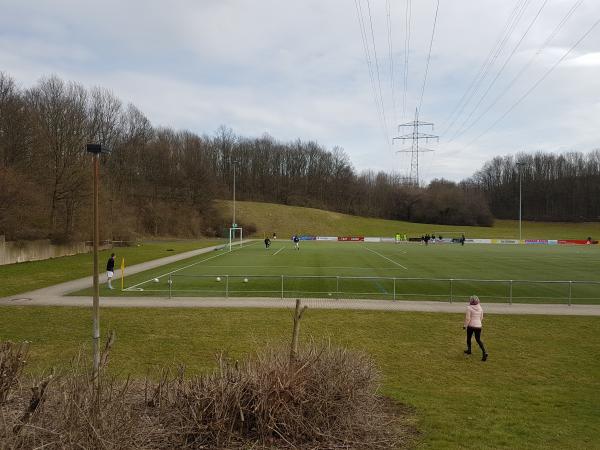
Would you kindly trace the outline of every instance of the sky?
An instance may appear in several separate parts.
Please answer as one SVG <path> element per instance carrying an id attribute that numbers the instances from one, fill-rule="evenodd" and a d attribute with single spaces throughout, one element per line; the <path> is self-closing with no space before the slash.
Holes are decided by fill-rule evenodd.
<path id="1" fill-rule="evenodd" d="M 458 181 L 470 176 L 494 156 L 530 152 L 590 151 L 600 147 L 600 0 L 269 0 L 129 0 L 93 2 L 85 0 L 0 0 L 0 70 L 11 76 L 23 88 L 33 87 L 41 78 L 53 75 L 91 87 L 98 86 L 109 89 L 124 102 L 136 105 L 154 124 L 211 135 L 223 124 L 242 136 L 255 137 L 267 133 L 280 141 L 313 140 L 327 148 L 342 147 L 358 172 L 369 169 L 410 175 L 411 153 L 397 153 L 411 144 L 393 138 L 413 131 L 397 125 L 412 121 L 420 103 L 419 120 L 435 124 L 418 130 L 440 136 L 439 141 L 419 144 L 435 151 L 420 154 L 419 170 L 422 183 L 438 177 Z"/>

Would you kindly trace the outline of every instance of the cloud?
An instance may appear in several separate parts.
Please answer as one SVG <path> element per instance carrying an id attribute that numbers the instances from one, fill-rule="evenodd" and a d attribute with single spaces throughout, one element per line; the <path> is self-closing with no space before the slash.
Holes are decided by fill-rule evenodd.
<path id="1" fill-rule="evenodd" d="M 420 97 L 435 5 L 434 0 L 413 2 L 405 111 L 402 115 L 405 29 L 405 2 L 391 2 L 391 29 L 388 35 L 385 2 L 358 2 L 362 9 L 367 42 L 363 42 L 354 1 L 343 0 L 294 2 L 237 0 L 175 0 L 167 4 L 158 0 L 106 0 L 100 3 L 74 0 L 4 1 L 0 18 L 0 67 L 26 86 L 53 72 L 64 78 L 111 89 L 124 101 L 136 104 L 155 124 L 210 134 L 223 123 L 239 133 L 256 136 L 266 132 L 281 140 L 312 139 L 330 148 L 339 144 L 350 156 L 356 168 L 405 172 L 410 168 L 410 155 L 394 153 L 400 145 L 387 146 L 399 122 L 411 120 Z M 488 0 L 465 0 L 461 2 L 441 2 L 421 118 L 436 123 L 436 132 L 443 132 L 435 152 L 422 155 L 420 171 L 425 179 L 443 177 L 458 180 L 469 176 L 495 155 L 531 150 L 590 149 L 600 140 L 598 105 L 600 50 L 599 30 L 591 34 L 562 65 L 504 119 L 479 139 L 473 141 L 505 112 L 563 55 L 600 14 L 600 2 L 584 2 L 519 80 L 508 90 L 508 83 L 530 59 L 572 6 L 573 1 L 550 1 L 479 108 L 474 108 L 541 4 L 541 0 L 529 3 L 501 52 L 493 52 L 511 18 L 513 3 Z M 465 128 L 499 95 L 499 101 L 479 122 L 453 142 L 448 141 L 465 124 Z M 486 75 L 475 93 L 463 107 L 459 103 L 482 67 Z M 366 43 L 370 53 L 372 84 L 362 44 Z M 382 98 L 387 122 L 383 124 L 376 105 Z M 488 55 L 496 56 L 485 66 Z"/>
<path id="2" fill-rule="evenodd" d="M 570 66 L 579 67 L 596 67 L 600 66 L 600 52 L 593 52 L 589 53 L 575 57 L 566 61 L 566 65 Z"/>

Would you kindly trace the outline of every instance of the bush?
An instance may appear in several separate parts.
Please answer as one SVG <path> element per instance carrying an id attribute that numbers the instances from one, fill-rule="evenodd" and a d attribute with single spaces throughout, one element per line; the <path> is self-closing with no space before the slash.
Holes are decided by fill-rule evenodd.
<path id="1" fill-rule="evenodd" d="M 292 364 L 289 359 L 289 351 L 281 347 L 269 348 L 241 363 L 220 358 L 218 370 L 212 374 L 176 384 L 175 394 L 159 401 L 170 413 L 163 418 L 165 429 L 180 429 L 179 433 L 171 435 L 170 445 L 177 447 L 192 443 L 192 447 L 235 448 L 255 445 L 283 447 L 334 448 L 388 448 L 400 445 L 402 440 L 397 428 L 389 424 L 395 421 L 386 411 L 384 399 L 377 394 L 379 374 L 373 362 L 367 355 L 325 345 L 308 345 L 298 352 Z"/>
<path id="2" fill-rule="evenodd" d="M 241 362 L 219 357 L 219 368 L 213 373 L 185 379 L 181 368 L 174 377 L 171 370 L 163 370 L 158 382 L 120 380 L 102 374 L 99 383 L 93 382 L 85 369 L 90 363 L 82 358 L 75 358 L 70 370 L 59 376 L 48 376 L 36 381 L 32 390 L 25 389 L 22 380 L 12 400 L 0 406 L 0 442 L 7 448 L 107 448 L 111 449 L 166 448 L 398 448 L 409 442 L 415 434 L 403 414 L 398 415 L 398 408 L 390 409 L 389 402 L 377 394 L 379 374 L 373 362 L 368 356 L 326 344 L 317 345 L 312 344 L 300 349 L 291 361 L 288 348 L 271 347 Z"/>

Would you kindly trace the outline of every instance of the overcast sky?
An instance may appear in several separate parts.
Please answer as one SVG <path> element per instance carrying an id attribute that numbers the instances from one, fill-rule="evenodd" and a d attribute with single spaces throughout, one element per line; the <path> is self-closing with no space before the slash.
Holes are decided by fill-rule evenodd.
<path id="1" fill-rule="evenodd" d="M 330 149 L 337 145 L 347 152 L 356 168 L 404 172 L 410 170 L 410 156 L 395 152 L 406 146 L 390 139 L 398 135 L 397 124 L 411 120 L 420 101 L 437 0 L 412 0 L 409 54 L 405 57 L 407 0 L 390 0 L 388 19 L 386 0 L 230 0 L 162 1 L 148 0 L 58 1 L 0 0 L 0 70 L 10 74 L 24 89 L 33 85 L 42 77 L 55 74 L 64 79 L 107 88 L 126 103 L 132 102 L 155 124 L 212 135 L 221 123 L 248 137 L 267 133 L 280 140 L 314 140 Z M 469 176 L 491 157 L 525 151 L 588 151 L 600 147 L 600 26 L 595 27 L 566 58 L 567 51 L 600 19 L 600 0 L 441 0 L 420 116 L 421 120 L 435 123 L 434 134 L 441 134 L 440 142 L 426 145 L 436 151 L 421 155 L 421 177 L 426 181 L 438 177 L 459 180 Z M 478 73 L 486 74 L 463 109 L 459 103 Z M 530 94 L 514 106 L 562 57 L 562 61 Z M 575 10 L 551 40 L 547 41 L 573 6 Z M 496 55 L 484 72 L 480 72 L 489 55 Z M 408 64 L 406 92 L 404 88 L 405 59 Z M 361 33 L 361 17 L 366 39 Z M 511 108 L 503 120 L 496 122 Z"/>

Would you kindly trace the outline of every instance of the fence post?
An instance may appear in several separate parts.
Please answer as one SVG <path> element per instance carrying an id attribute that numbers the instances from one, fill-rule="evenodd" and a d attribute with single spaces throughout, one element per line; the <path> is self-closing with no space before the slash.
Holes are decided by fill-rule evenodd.
<path id="1" fill-rule="evenodd" d="M 453 279 L 450 279 L 450 303 L 453 303 Z"/>
<path id="2" fill-rule="evenodd" d="M 285 298 L 284 297 L 284 275 L 281 275 L 281 299 Z"/>
<path id="3" fill-rule="evenodd" d="M 568 305 L 571 306 L 572 302 L 572 285 L 573 281 L 569 281 L 569 294 Z"/>
<path id="4" fill-rule="evenodd" d="M 510 280 L 509 295 L 509 304 L 512 305 L 513 287 L 513 280 Z"/>
<path id="5" fill-rule="evenodd" d="M 393 281 L 393 299 L 395 302 L 396 298 L 396 278 L 394 278 Z"/>
<path id="6" fill-rule="evenodd" d="M 339 278 L 341 277 L 337 276 L 336 277 L 336 299 L 339 299 Z"/>
<path id="7" fill-rule="evenodd" d="M 173 298 L 172 297 L 172 276 L 173 275 L 169 274 L 169 278 L 168 282 L 169 288 L 169 299 Z"/>
<path id="8" fill-rule="evenodd" d="M 226 297 L 228 300 L 229 296 L 229 275 L 226 275 Z"/>

